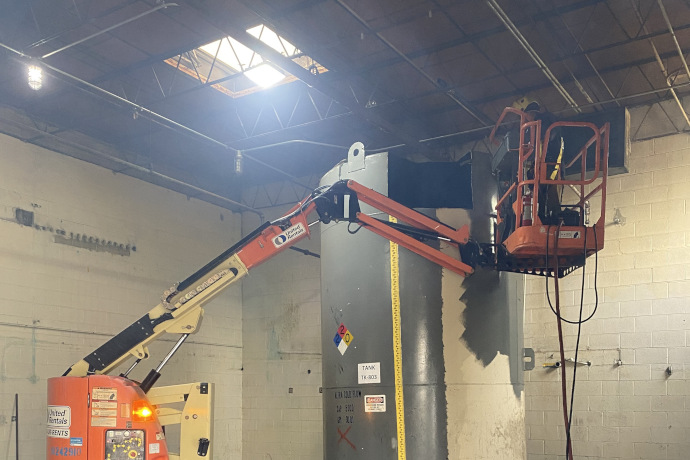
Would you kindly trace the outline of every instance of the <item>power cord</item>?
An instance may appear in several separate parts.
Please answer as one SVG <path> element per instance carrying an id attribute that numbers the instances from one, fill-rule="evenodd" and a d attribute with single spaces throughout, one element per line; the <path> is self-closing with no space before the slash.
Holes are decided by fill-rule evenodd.
<path id="1" fill-rule="evenodd" d="M 579 314 L 579 320 L 577 326 L 577 335 L 574 358 L 573 373 L 573 377 L 571 389 L 570 410 L 567 429 L 566 456 L 567 458 L 570 453 L 571 441 L 571 432 L 573 411 L 576 380 L 579 346 L 581 336 L 582 320 L 584 301 L 585 275 L 587 251 L 587 229 L 585 225 L 584 239 L 584 245 L 583 254 L 584 258 L 583 263 L 583 269 L 581 287 L 581 294 Z M 593 230 L 596 234 L 596 229 Z"/>
<path id="2" fill-rule="evenodd" d="M 567 433 L 566 454 L 566 459 L 573 460 L 572 453 L 572 449 L 570 437 L 570 426 L 568 418 L 568 408 L 566 378 L 566 364 L 564 350 L 564 346 L 561 317 L 560 313 L 559 276 L 558 245 L 560 229 L 562 225 L 562 220 L 558 226 L 554 235 L 554 252 L 556 253 L 554 270 L 555 310 L 557 321 L 559 348 L 561 367 L 561 380 L 564 424 Z M 548 238 L 550 234 L 550 224 L 547 230 L 547 250 L 548 248 Z M 548 256 L 546 260 L 547 272 L 548 273 L 549 259 Z"/>
<path id="3" fill-rule="evenodd" d="M 598 291 L 597 287 L 598 267 L 598 244 L 596 228 L 592 226 L 595 240 L 595 266 L 594 281 L 595 303 L 594 309 L 587 319 L 582 319 L 584 304 L 584 290 L 586 275 L 587 241 L 587 229 L 586 225 L 583 240 L 583 268 L 579 317 L 578 321 L 570 321 L 563 318 L 560 314 L 560 300 L 558 282 L 558 256 L 555 257 L 554 286 L 555 292 L 556 308 L 553 307 L 548 291 L 548 269 L 549 259 L 548 242 L 551 226 L 547 229 L 546 262 L 547 269 L 546 282 L 546 294 L 550 308 L 557 318 L 559 343 L 562 372 L 562 382 L 563 404 L 566 433 L 566 458 L 572 460 L 572 451 L 571 430 L 576 380 L 577 366 L 582 324 L 593 317 L 598 307 Z M 577 324 L 578 328 L 575 350 L 573 373 L 573 379 L 571 388 L 570 409 L 568 414 L 564 351 L 561 321 L 573 324 Z M 557 255 L 558 242 L 562 221 L 554 234 L 554 248 Z"/>
<path id="4" fill-rule="evenodd" d="M 549 278 L 548 264 L 549 252 L 548 236 L 547 235 L 546 248 L 546 259 L 547 267 L 545 279 L 545 288 L 547 300 L 551 311 L 556 315 L 559 320 L 573 325 L 582 324 L 592 319 L 596 312 L 598 307 L 598 294 L 596 288 L 596 274 L 598 262 L 597 251 L 595 251 L 595 305 L 591 314 L 583 320 L 581 318 L 577 321 L 573 321 L 562 317 L 554 308 L 550 299 L 548 282 Z M 583 264 L 583 287 L 584 285 L 586 256 L 586 248 L 585 250 Z M 596 230 L 593 226 L 594 231 L 595 241 L 595 246 L 597 246 L 597 239 Z M 555 278 L 558 278 L 558 268 L 556 268 L 555 274 Z M 555 236 L 557 241 L 559 231 L 558 230 Z M 586 231 L 587 227 L 585 225 L 585 241 L 587 232 Z M 551 225 L 549 225 L 548 232 L 550 232 Z M 561 223 L 558 228 L 560 229 Z"/>

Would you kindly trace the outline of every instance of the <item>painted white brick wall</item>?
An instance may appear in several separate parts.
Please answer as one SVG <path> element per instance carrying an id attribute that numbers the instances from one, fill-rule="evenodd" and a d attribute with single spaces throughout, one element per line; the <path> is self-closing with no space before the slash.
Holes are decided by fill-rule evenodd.
<path id="1" fill-rule="evenodd" d="M 251 271 L 243 283 L 243 335 L 244 339 L 243 358 L 243 458 L 248 460 L 261 459 L 323 459 L 322 426 L 321 372 L 320 305 L 320 264 L 319 259 L 288 250 Z M 311 238 L 298 243 L 297 247 L 320 253 L 320 228 L 314 226 Z M 242 222 L 245 235 L 260 225 L 258 218 L 245 214 Z M 264 210 L 268 219 L 274 219 L 286 213 L 290 207 L 281 206 Z"/>
<path id="2" fill-rule="evenodd" d="M 599 309 L 593 320 L 583 325 L 579 359 L 592 362 L 591 367 L 578 367 L 572 435 L 576 459 L 658 459 L 677 460 L 690 458 L 690 268 L 690 209 L 686 209 L 690 193 L 690 138 L 683 134 L 632 144 L 629 173 L 609 178 L 605 250 L 600 253 L 598 276 Z M 559 371 L 541 368 L 541 364 L 558 359 L 556 321 L 546 302 L 544 279 L 528 278 L 525 323 L 525 346 L 535 348 L 537 368 L 525 374 L 526 388 L 528 455 L 530 460 L 564 459 L 565 448 Z M 561 284 L 564 316 L 577 319 L 582 269 L 567 276 Z M 585 286 L 585 316 L 591 312 L 594 302 L 594 259 L 589 258 Z M 576 326 L 564 324 L 566 357 L 574 357 Z M 614 225 L 612 221 L 616 208 L 626 219 L 625 225 Z M 673 374 L 667 377 L 665 369 L 672 365 Z M 572 365 L 568 365 L 568 379 L 572 378 Z M 613 365 L 620 357 L 623 365 Z"/>
<path id="3" fill-rule="evenodd" d="M 225 210 L 143 182 L 0 135 L 0 452 L 8 458 L 14 458 L 14 425 L 10 422 L 15 392 L 20 397 L 20 457 L 40 459 L 45 456 L 46 379 L 63 373 L 67 368 L 156 305 L 164 289 L 186 277 L 240 238 L 240 217 Z M 231 288 L 207 307 L 203 325 L 164 369 L 160 384 L 207 381 L 216 383 L 215 452 L 218 458 L 241 459 L 242 355 L 241 288 Z M 137 250 L 128 256 L 86 250 L 54 242 L 54 232 L 21 226 L 14 221 L 14 208 L 33 210 L 38 225 L 113 241 L 136 245 Z M 151 346 L 152 359 L 140 365 L 132 376 L 142 378 L 173 344 L 167 339 Z"/>

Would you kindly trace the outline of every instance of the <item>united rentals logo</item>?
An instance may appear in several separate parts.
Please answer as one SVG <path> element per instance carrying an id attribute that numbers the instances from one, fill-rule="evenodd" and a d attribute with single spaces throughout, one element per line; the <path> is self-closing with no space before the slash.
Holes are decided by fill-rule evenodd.
<path id="1" fill-rule="evenodd" d="M 273 239 L 273 243 L 276 248 L 279 248 L 283 245 L 292 240 L 306 233 L 306 227 L 301 223 L 299 223 L 289 228 L 282 233 L 277 236 Z"/>

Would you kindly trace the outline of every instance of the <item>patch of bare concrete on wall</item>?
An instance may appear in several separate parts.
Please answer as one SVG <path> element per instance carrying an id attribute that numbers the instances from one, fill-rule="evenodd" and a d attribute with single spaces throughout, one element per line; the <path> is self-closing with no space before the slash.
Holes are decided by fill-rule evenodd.
<path id="1" fill-rule="evenodd" d="M 442 283 L 443 314 L 443 337 L 448 426 L 447 434 L 449 458 L 464 460 L 525 460 L 526 454 L 524 398 L 520 397 L 523 386 L 513 366 L 522 363 L 510 362 L 519 358 L 521 317 L 513 313 L 521 307 L 518 290 L 513 279 L 503 274 L 481 270 L 466 279 L 444 269 Z M 461 210 L 438 210 L 437 218 L 458 228 L 469 219 L 469 212 Z M 446 247 L 448 254 L 452 255 L 453 248 Z"/>

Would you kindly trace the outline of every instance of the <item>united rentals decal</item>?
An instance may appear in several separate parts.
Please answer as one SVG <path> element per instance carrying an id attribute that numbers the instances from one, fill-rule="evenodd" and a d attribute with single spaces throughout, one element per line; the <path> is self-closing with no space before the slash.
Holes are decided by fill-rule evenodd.
<path id="1" fill-rule="evenodd" d="M 279 248 L 285 244 L 298 237 L 306 233 L 307 231 L 305 227 L 302 223 L 299 223 L 289 228 L 280 234 L 273 238 L 273 243 L 276 248 Z"/>

